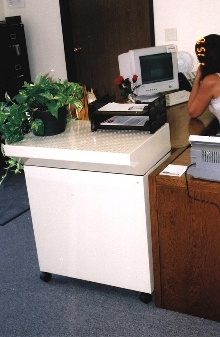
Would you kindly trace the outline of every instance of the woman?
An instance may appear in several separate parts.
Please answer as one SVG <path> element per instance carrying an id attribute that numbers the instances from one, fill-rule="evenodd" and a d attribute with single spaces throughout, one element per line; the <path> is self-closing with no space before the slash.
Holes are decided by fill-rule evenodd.
<path id="1" fill-rule="evenodd" d="M 191 117 L 195 118 L 201 115 L 205 110 L 208 107 L 210 111 L 215 115 L 220 123 L 220 35 L 212 34 L 207 36 L 196 42 L 195 49 L 199 64 L 197 72 L 192 89 L 189 99 L 188 104 L 188 112 Z"/>

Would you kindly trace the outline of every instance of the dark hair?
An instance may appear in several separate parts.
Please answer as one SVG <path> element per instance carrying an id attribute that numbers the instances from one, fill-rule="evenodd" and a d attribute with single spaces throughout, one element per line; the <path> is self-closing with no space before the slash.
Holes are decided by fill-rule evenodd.
<path id="1" fill-rule="evenodd" d="M 196 54 L 199 62 L 200 61 L 202 74 L 201 79 L 210 74 L 216 73 L 220 73 L 220 35 L 215 34 L 211 34 L 202 38 L 196 42 L 195 49 Z"/>

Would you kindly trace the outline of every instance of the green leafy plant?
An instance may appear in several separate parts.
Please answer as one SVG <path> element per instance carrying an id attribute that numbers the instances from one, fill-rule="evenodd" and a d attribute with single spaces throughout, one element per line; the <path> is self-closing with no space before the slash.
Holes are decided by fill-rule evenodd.
<path id="1" fill-rule="evenodd" d="M 15 174 L 20 173 L 23 171 L 23 166 L 20 162 L 15 160 L 16 159 L 10 158 L 6 161 L 7 167 L 5 172 L 1 178 L 0 183 L 1 184 L 7 176 L 7 175 L 9 171 L 13 171 Z"/>
<path id="2" fill-rule="evenodd" d="M 82 90 L 82 86 L 77 83 L 64 81 L 60 79 L 56 82 L 52 81 L 49 77 L 47 77 L 40 74 L 36 77 L 34 84 L 30 84 L 25 82 L 23 86 L 19 92 L 13 99 L 27 111 L 32 111 L 41 110 L 39 111 L 49 110 L 53 116 L 58 117 L 58 109 L 61 107 L 71 105 L 77 110 L 82 110 L 82 104 L 81 99 L 83 95 Z"/>
<path id="3" fill-rule="evenodd" d="M 12 102 L 9 96 L 6 93 L 6 102 L 0 102 L 0 131 L 3 136 L 5 141 L 9 144 L 18 141 L 22 140 L 25 133 L 27 133 L 30 129 L 28 120 L 28 116 L 26 112 L 26 108 L 17 104 Z"/>
<path id="4" fill-rule="evenodd" d="M 6 93 L 4 102 L 0 102 L 0 132 L 2 135 L 5 142 L 9 144 L 22 140 L 25 134 L 33 130 L 38 130 L 40 135 L 43 127 L 43 122 L 39 119 L 34 120 L 33 113 L 37 111 L 49 111 L 54 117 L 58 118 L 58 112 L 59 108 L 66 107 L 69 112 L 69 119 L 71 118 L 71 114 L 68 108 L 72 105 L 78 112 L 82 109 L 83 105 L 81 100 L 83 96 L 83 88 L 80 84 L 61 80 L 54 81 L 46 75 L 38 74 L 33 84 L 25 82 L 17 95 L 12 98 Z M 11 161 L 5 171 L 14 167 L 15 167 L 14 171 L 17 172 L 17 162 L 13 166 Z"/>

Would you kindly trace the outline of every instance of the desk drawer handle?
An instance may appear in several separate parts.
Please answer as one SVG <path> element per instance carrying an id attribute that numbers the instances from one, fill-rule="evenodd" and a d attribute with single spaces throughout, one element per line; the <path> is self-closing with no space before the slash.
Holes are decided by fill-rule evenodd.
<path id="1" fill-rule="evenodd" d="M 12 33 L 14 34 L 10 34 L 10 38 L 13 40 L 17 38 L 16 34 Z"/>
<path id="2" fill-rule="evenodd" d="M 16 71 L 21 69 L 21 65 L 19 64 L 17 65 L 15 65 L 15 69 Z"/>

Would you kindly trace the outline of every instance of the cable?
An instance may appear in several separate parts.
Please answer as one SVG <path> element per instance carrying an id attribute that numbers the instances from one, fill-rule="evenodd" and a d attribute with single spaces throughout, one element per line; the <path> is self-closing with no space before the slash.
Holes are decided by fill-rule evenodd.
<path id="1" fill-rule="evenodd" d="M 187 194 L 190 199 L 201 202 L 207 203 L 216 207 L 217 207 L 217 208 L 220 213 L 220 206 L 214 202 L 213 202 L 206 200 L 197 198 L 190 195 L 188 181 L 187 177 L 187 173 L 188 169 L 192 166 L 194 166 L 197 164 L 193 163 L 189 165 L 189 167 L 188 165 L 186 170 L 185 173 L 185 178 L 186 182 Z"/>

